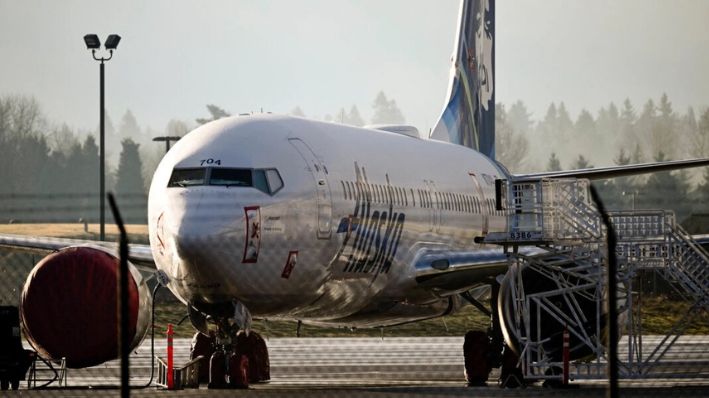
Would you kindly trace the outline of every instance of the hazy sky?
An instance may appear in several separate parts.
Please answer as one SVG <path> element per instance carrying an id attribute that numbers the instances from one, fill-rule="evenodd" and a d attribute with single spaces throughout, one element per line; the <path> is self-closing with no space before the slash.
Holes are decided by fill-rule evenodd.
<path id="1" fill-rule="evenodd" d="M 129 107 L 140 123 L 161 132 L 171 117 L 189 121 L 206 115 L 205 103 L 214 103 L 233 113 L 263 110 L 286 113 L 299 104 L 308 116 L 321 118 L 356 103 L 365 119 L 371 115 L 371 102 L 380 89 L 397 101 L 409 122 L 427 131 L 435 122 L 443 105 L 459 4 L 457 0 L 437 1 L 404 0 L 210 1 L 80 1 L 0 0 L 0 94 L 22 94 L 36 96 L 51 121 L 82 129 L 94 128 L 98 122 L 98 66 L 85 48 L 82 38 L 85 33 L 97 33 L 103 39 L 112 32 L 124 37 L 115 56 L 107 65 L 107 107 L 115 124 Z M 551 101 L 565 100 L 573 118 L 583 106 L 594 111 L 611 100 L 618 102 L 629 96 L 638 109 L 649 97 L 656 98 L 666 91 L 678 110 L 684 111 L 689 104 L 702 109 L 709 104 L 709 0 L 635 1 L 501 0 L 497 2 L 497 101 L 509 104 L 518 99 L 524 100 L 538 119 Z"/>

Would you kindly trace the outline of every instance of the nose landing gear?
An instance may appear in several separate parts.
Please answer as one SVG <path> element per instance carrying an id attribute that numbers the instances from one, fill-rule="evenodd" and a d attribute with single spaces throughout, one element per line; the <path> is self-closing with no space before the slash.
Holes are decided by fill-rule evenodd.
<path id="1" fill-rule="evenodd" d="M 209 361 L 209 381 L 208 388 L 212 389 L 235 388 L 248 388 L 249 384 L 270 381 L 270 364 L 267 347 L 264 339 L 257 333 L 251 331 L 251 316 L 247 308 L 239 302 L 234 301 L 233 306 L 233 314 L 215 319 L 217 329 L 216 334 L 210 333 L 213 344 L 208 345 L 213 348 Z"/>

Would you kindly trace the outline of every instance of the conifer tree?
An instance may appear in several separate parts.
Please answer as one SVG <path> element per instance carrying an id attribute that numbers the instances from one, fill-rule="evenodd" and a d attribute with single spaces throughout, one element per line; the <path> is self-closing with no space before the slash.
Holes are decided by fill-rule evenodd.
<path id="1" fill-rule="evenodd" d="M 372 124 L 398 124 L 405 123 L 405 119 L 402 112 L 398 107 L 395 100 L 388 100 L 383 91 L 380 91 L 372 104 L 373 113 L 372 120 Z"/>
<path id="2" fill-rule="evenodd" d="M 139 152 L 139 145 L 129 138 L 122 141 L 123 149 L 121 153 L 117 172 L 116 173 L 116 185 L 115 190 L 118 195 L 131 195 L 144 194 L 144 184 L 142 174 L 142 164 Z"/>
<path id="3" fill-rule="evenodd" d="M 547 171 L 558 171 L 562 170 L 561 164 L 558 158 L 554 152 L 553 151 L 548 162 L 547 167 Z"/>

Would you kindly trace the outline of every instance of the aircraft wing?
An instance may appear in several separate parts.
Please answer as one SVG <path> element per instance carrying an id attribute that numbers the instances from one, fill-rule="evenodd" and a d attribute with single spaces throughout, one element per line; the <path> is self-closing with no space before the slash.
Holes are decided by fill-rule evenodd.
<path id="1" fill-rule="evenodd" d="M 414 263 L 416 271 L 415 278 L 418 287 L 429 290 L 442 297 L 458 294 L 491 282 L 499 275 L 506 273 L 508 268 L 507 256 L 501 248 L 490 248 L 485 250 L 465 251 L 455 251 L 432 249 L 421 249 L 415 256 Z M 528 256 L 545 253 L 543 249 L 535 247 L 520 247 L 519 252 Z M 709 234 L 691 236 L 695 241 L 705 247 L 709 246 Z"/>
<path id="2" fill-rule="evenodd" d="M 104 242 L 88 240 L 72 239 L 48 237 L 39 237 L 23 235 L 4 234 L 0 234 L 0 247 L 8 248 L 20 251 L 42 254 L 47 254 L 69 246 L 84 245 L 93 245 L 109 249 L 118 252 L 118 244 L 115 242 Z M 150 246 L 143 244 L 129 244 L 129 261 L 135 265 L 143 271 L 147 269 L 151 272 L 155 270 L 155 266 Z"/>
<path id="3" fill-rule="evenodd" d="M 507 256 L 500 248 L 491 248 L 486 250 L 464 251 L 433 250 L 425 249 L 420 250 L 414 261 L 416 272 L 415 278 L 419 288 L 429 289 L 440 296 L 447 296 L 463 292 L 493 280 L 497 275 L 504 274 L 508 269 Z"/>
<path id="4" fill-rule="evenodd" d="M 513 175 L 514 181 L 524 182 L 525 181 L 537 181 L 543 178 L 585 178 L 593 180 L 628 176 L 661 171 L 666 171 L 705 166 L 709 166 L 709 158 L 703 159 L 696 159 L 660 162 L 656 162 L 640 164 L 615 166 L 562 171 L 555 171 Z"/>
<path id="5" fill-rule="evenodd" d="M 415 278 L 419 288 L 427 289 L 442 297 L 458 294 L 480 286 L 489 284 L 499 276 L 506 273 L 508 269 L 508 258 L 501 247 L 490 247 L 482 250 L 458 251 L 431 249 L 420 249 L 414 259 L 414 263 L 416 271 Z M 536 254 L 546 253 L 546 251 L 537 247 L 519 247 L 519 252 L 525 255 L 532 256 Z"/>

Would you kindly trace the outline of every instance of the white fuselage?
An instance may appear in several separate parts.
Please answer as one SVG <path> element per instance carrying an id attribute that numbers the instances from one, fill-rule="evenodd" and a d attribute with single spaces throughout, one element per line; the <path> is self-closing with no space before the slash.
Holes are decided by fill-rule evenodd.
<path id="1" fill-rule="evenodd" d="M 169 276 L 169 287 L 184 303 L 222 303 L 237 300 L 245 304 L 254 317 L 292 319 L 323 323 L 358 325 L 390 324 L 440 315 L 450 302 L 416 288 L 414 254 L 424 248 L 471 251 L 479 247 L 472 240 L 489 232 L 506 230 L 505 217 L 494 211 L 494 179 L 506 177 L 502 169 L 480 153 L 461 146 L 381 131 L 283 116 L 257 115 L 226 118 L 202 126 L 182 138 L 162 160 L 153 179 L 149 197 L 149 225 L 151 246 L 156 265 Z M 216 169 L 240 169 L 239 173 L 253 172 L 252 186 L 232 185 L 218 179 Z M 209 170 L 203 184 L 185 184 L 171 180 L 174 169 Z M 274 181 L 259 179 L 266 169 Z M 209 175 L 220 185 L 210 185 Z M 274 169 L 282 182 L 282 189 L 278 183 Z"/>

